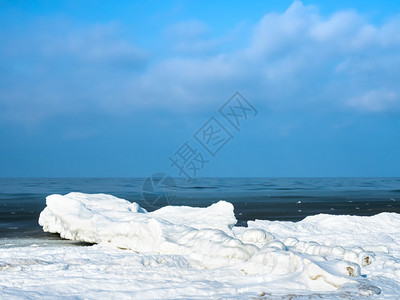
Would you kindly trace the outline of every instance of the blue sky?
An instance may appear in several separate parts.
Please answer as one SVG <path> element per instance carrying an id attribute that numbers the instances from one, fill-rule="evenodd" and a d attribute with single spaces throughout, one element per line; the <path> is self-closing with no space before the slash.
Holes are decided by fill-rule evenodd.
<path id="1" fill-rule="evenodd" d="M 173 167 L 169 158 L 187 141 L 209 161 L 195 176 L 400 176 L 400 3 L 396 1 L 316 1 L 56 1 L 0 1 L 0 177 L 123 177 L 127 176 L 144 177 L 156 172 L 165 172 L 177 177 L 178 169 Z M 211 116 L 216 117 L 234 137 L 213 158 L 192 137 Z M 257 116 L 242 122 L 240 133 L 230 126 L 217 111 L 238 90 L 257 110 Z"/>

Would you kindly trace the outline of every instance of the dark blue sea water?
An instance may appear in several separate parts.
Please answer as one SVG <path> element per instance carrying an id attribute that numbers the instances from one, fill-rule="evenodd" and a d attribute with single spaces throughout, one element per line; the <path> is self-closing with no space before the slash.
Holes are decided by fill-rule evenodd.
<path id="1" fill-rule="evenodd" d="M 173 190 L 174 196 L 166 199 L 168 203 L 161 201 L 155 203 L 143 198 L 142 190 L 145 178 L 18 178 L 8 179 L 2 178 L 0 182 L 0 238 L 58 238 L 53 235 L 43 233 L 37 221 L 40 213 L 44 208 L 46 196 L 52 194 L 65 194 L 71 192 L 98 193 L 106 193 L 138 203 L 149 211 L 166 204 L 196 206 L 204 207 L 222 199 L 233 203 L 238 224 L 245 226 L 247 220 L 261 219 L 298 221 L 309 215 L 321 213 L 335 214 L 372 215 L 382 212 L 393 212 L 400 213 L 400 178 L 197 178 L 188 183 L 182 179 L 176 179 L 176 189 Z"/>

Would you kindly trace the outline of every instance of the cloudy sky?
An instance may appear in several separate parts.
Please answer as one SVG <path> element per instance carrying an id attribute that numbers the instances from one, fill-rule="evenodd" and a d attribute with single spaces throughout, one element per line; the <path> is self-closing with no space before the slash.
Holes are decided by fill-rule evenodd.
<path id="1" fill-rule="evenodd" d="M 396 1 L 315 1 L 116 1 L 0 1 L 0 177 L 7 177 L 104 177 L 145 177 L 152 173 L 163 172 L 176 176 L 183 175 L 172 161 L 182 157 L 183 147 L 189 145 L 198 167 L 200 154 L 204 161 L 192 176 L 400 176 L 400 3 Z M 240 118 L 240 129 L 233 127 L 219 110 L 237 90 L 255 110 Z M 214 156 L 196 139 L 212 117 L 229 134 Z M 194 172 L 186 160 L 180 165 Z"/>

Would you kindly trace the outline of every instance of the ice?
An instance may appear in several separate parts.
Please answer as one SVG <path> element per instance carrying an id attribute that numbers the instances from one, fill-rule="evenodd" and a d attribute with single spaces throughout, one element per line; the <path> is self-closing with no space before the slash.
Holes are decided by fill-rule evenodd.
<path id="1" fill-rule="evenodd" d="M 273 240 L 274 240 L 274 236 L 270 233 L 262 229 L 254 228 L 251 228 L 244 230 L 242 234 L 241 235 L 241 240 L 246 243 L 251 243 L 255 244 L 259 246 L 266 244 Z"/>
<path id="2" fill-rule="evenodd" d="M 54 195 L 47 197 L 47 206 L 40 216 L 39 223 L 46 232 L 59 233 L 62 238 L 93 243 L 108 244 L 115 247 L 133 250 L 137 252 L 152 252 L 162 254 L 174 254 L 187 255 L 195 259 L 198 265 L 208 268 L 227 265 L 250 258 L 258 249 L 255 245 L 243 243 L 234 237 L 231 229 L 236 222 L 233 212 L 232 204 L 222 201 L 205 208 L 177 207 L 166 207 L 156 211 L 148 213 L 135 203 L 131 203 L 125 200 L 102 194 L 89 195 L 78 193 L 71 193 L 64 196 Z"/>
<path id="3" fill-rule="evenodd" d="M 232 204 L 222 201 L 205 208 L 167 206 L 153 212 L 148 212 L 135 203 L 104 194 L 71 193 L 66 195 L 50 195 L 46 200 L 47 205 L 40 215 L 39 222 L 44 231 L 56 233 L 69 240 L 93 243 L 96 245 L 74 247 L 37 245 L 30 247 L 9 247 L 0 249 L 0 296 L 10 298 L 17 297 L 74 297 L 78 294 L 90 299 L 101 297 L 151 299 L 170 298 L 260 298 L 277 299 L 290 295 L 293 299 L 315 295 L 322 298 L 337 299 L 374 295 L 384 299 L 391 299 L 400 293 L 400 215 L 384 213 L 371 217 L 320 215 L 309 217 L 299 222 L 283 222 L 262 220 L 250 221 L 247 228 L 237 227 Z"/>

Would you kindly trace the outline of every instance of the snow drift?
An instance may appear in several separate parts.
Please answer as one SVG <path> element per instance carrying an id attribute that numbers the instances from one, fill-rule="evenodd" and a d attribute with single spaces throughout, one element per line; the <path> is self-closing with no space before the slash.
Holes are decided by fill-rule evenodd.
<path id="1" fill-rule="evenodd" d="M 361 276 L 363 268 L 374 262 L 374 253 L 357 245 L 343 247 L 331 240 L 324 243 L 301 239 L 302 235 L 307 229 L 302 223 L 278 222 L 289 225 L 276 230 L 273 222 L 265 221 L 249 222 L 249 228 L 235 227 L 236 221 L 231 203 L 220 201 L 206 208 L 178 207 L 168 206 L 152 212 L 148 212 L 135 203 L 104 194 L 93 194 L 71 193 L 66 195 L 50 195 L 46 200 L 47 205 L 40 215 L 39 222 L 44 231 L 60 234 L 62 238 L 110 246 L 115 248 L 128 249 L 141 253 L 164 255 L 179 255 L 186 259 L 193 268 L 213 269 L 218 268 L 231 269 L 247 277 L 263 275 L 263 280 L 271 284 L 278 281 L 289 287 L 314 291 L 332 291 L 351 284 L 368 286 L 368 282 Z M 379 293 L 379 288 L 366 288 L 372 293 Z M 311 225 L 308 230 L 315 230 Z"/>

